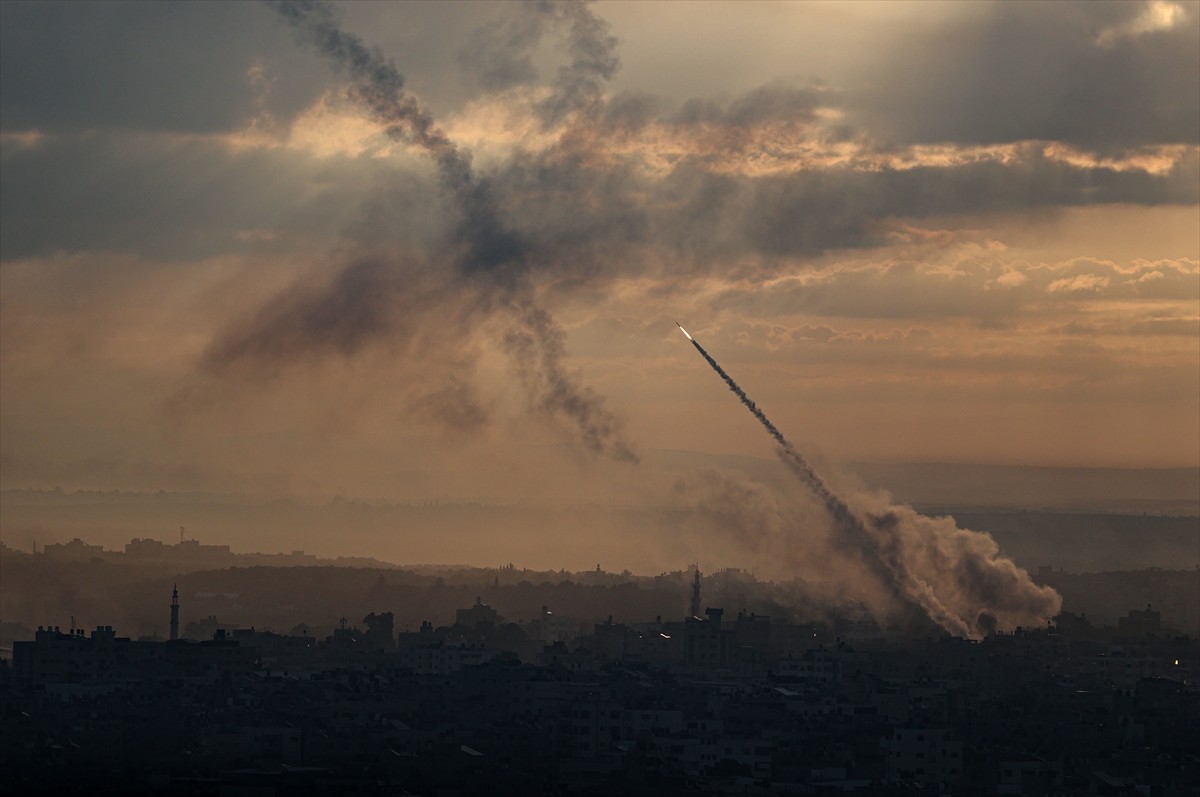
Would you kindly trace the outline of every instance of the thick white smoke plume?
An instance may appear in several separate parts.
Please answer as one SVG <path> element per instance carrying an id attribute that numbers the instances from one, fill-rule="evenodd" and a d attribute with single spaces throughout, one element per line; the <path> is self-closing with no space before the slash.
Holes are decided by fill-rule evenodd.
<path id="1" fill-rule="evenodd" d="M 1060 611 L 1062 599 L 1053 589 L 1036 585 L 1027 572 L 1000 553 L 991 535 L 958 528 L 950 518 L 927 518 L 908 506 L 871 505 L 865 496 L 855 508 L 835 493 L 739 385 L 690 334 L 689 341 L 776 442 L 779 457 L 792 473 L 815 494 L 835 523 L 834 544 L 857 557 L 899 603 L 918 607 L 933 621 L 955 636 L 979 638 L 1000 627 L 1010 628 L 1019 625 L 1041 625 Z"/>

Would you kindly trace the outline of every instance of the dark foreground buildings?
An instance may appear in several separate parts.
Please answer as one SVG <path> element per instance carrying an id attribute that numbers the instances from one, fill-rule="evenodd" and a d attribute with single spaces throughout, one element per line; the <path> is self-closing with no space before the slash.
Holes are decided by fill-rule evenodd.
<path id="1" fill-rule="evenodd" d="M 249 795 L 376 794 L 414 795 L 727 794 L 1185 795 L 1197 793 L 1200 776 L 1196 639 L 1162 637 L 1151 609 L 1132 613 L 1115 634 L 1099 632 L 1080 618 L 1064 615 L 1055 627 L 994 636 L 978 643 L 945 637 L 892 640 L 860 627 L 798 625 L 708 608 L 705 617 L 631 625 L 603 622 L 581 636 L 547 610 L 524 627 L 506 622 L 479 599 L 452 626 L 394 633 L 391 613 L 370 614 L 363 632 L 343 621 L 327 640 L 250 630 L 216 631 L 208 640 L 133 641 L 104 626 L 88 632 L 40 628 L 34 641 L 15 643 L 12 665 L 0 671 L 0 791 L 5 793 Z"/>

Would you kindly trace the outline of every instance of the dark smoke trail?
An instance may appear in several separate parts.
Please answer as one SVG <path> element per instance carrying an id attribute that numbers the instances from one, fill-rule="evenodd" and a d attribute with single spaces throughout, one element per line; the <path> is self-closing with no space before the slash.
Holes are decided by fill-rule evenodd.
<path id="1" fill-rule="evenodd" d="M 785 461 L 798 467 L 797 475 L 822 497 L 828 496 L 832 500 L 844 506 L 827 488 L 819 477 L 772 422 L 766 416 L 735 381 L 694 338 L 688 337 L 691 342 L 707 362 L 725 382 L 730 389 L 762 424 L 780 447 Z"/>
<path id="2" fill-rule="evenodd" d="M 777 443 L 780 458 L 794 474 L 817 495 L 833 519 L 845 542 L 856 548 L 869 568 L 905 606 L 918 607 L 944 629 L 958 636 L 975 636 L 988 631 L 995 622 L 990 612 L 996 607 L 1008 612 L 1043 620 L 1056 612 L 1060 603 L 1054 591 L 1037 587 L 1011 561 L 994 558 L 994 550 L 970 537 L 953 538 L 952 551 L 931 564 L 921 562 L 906 543 L 912 542 L 905 535 L 922 533 L 908 516 L 916 513 L 893 510 L 863 518 L 831 490 L 803 457 L 736 382 L 695 339 L 687 335 L 696 349 Z M 958 610 L 950 608 L 938 592 L 957 602 Z M 975 534 L 955 529 L 960 536 Z M 924 577 L 917 572 L 924 563 Z"/>
<path id="3" fill-rule="evenodd" d="M 436 162 L 441 181 L 454 198 L 461 213 L 460 236 L 471 248 L 459 264 L 465 272 L 524 269 L 523 243 L 499 221 L 489 184 L 477 176 L 472 167 L 470 154 L 455 145 L 435 123 L 432 115 L 415 96 L 405 89 L 405 79 L 392 62 L 357 36 L 343 31 L 338 27 L 332 8 L 320 0 L 268 0 L 288 24 L 299 30 L 310 44 L 351 77 L 351 95 L 366 107 L 392 140 L 416 143 Z"/>
<path id="4" fill-rule="evenodd" d="M 434 162 L 441 182 L 460 213 L 456 236 L 463 249 L 456 262 L 462 285 L 481 292 L 481 309 L 509 313 L 515 326 L 504 340 L 518 373 L 535 396 L 535 407 L 542 412 L 566 418 L 576 426 L 580 437 L 588 448 L 626 462 L 638 459 L 621 435 L 619 421 L 604 407 L 602 397 L 576 382 L 562 365 L 564 333 L 547 312 L 536 303 L 528 273 L 527 242 L 502 222 L 489 182 L 473 170 L 470 153 L 455 145 L 435 123 L 431 113 L 405 87 L 405 79 L 391 62 L 357 36 L 339 29 L 331 6 L 319 0 L 267 1 L 316 49 L 350 77 L 352 96 L 365 106 L 390 139 L 417 144 Z M 572 23 L 573 65 L 559 81 L 564 110 L 585 104 L 570 98 L 586 94 L 598 78 L 609 76 L 617 64 L 602 57 L 614 40 L 601 37 L 603 26 L 584 6 L 571 5 L 568 16 Z M 213 360 L 221 365 L 231 352 L 268 350 L 272 345 L 238 339 L 217 348 Z M 321 305 L 319 314 L 340 315 L 335 308 L 346 303 L 334 295 Z M 357 330 L 352 318 L 343 325 Z M 285 318 L 280 327 L 296 326 Z M 373 330 L 358 330 L 365 336 Z"/>

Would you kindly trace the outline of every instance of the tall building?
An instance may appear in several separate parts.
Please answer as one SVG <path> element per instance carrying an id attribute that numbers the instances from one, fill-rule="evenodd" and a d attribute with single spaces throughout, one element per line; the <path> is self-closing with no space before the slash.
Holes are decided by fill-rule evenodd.
<path id="1" fill-rule="evenodd" d="M 179 639 L 179 605 L 177 583 L 173 590 L 170 608 L 170 640 L 175 640 Z"/>
<path id="2" fill-rule="evenodd" d="M 700 598 L 701 594 L 700 579 L 700 573 L 698 565 L 696 563 L 695 568 L 690 607 L 690 616 L 694 617 L 698 617 L 700 613 Z"/>

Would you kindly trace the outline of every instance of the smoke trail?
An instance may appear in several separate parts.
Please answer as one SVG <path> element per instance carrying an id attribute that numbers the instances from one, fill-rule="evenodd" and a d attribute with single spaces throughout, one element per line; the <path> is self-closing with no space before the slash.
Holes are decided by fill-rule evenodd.
<path id="1" fill-rule="evenodd" d="M 474 173 L 469 154 L 457 147 L 435 123 L 431 114 L 418 99 L 404 88 L 405 79 L 395 66 L 379 52 L 368 47 L 362 39 L 339 29 L 331 7 L 320 0 L 267 0 L 289 24 L 299 30 L 307 41 L 351 78 L 351 95 L 367 108 L 389 138 L 418 145 L 435 161 L 442 184 L 451 194 L 462 215 L 459 224 L 460 239 L 470 247 L 459 266 L 466 272 L 500 270 L 521 271 L 524 267 L 524 245 L 513 232 L 506 230 L 498 218 L 489 184 Z"/>
<path id="2" fill-rule="evenodd" d="M 950 529 L 905 507 L 893 507 L 881 513 L 862 516 L 830 489 L 800 453 L 701 344 L 685 332 L 692 345 L 774 439 L 781 461 L 817 496 L 832 517 L 843 541 L 862 555 L 863 561 L 901 603 L 920 608 L 936 623 L 954 635 L 976 638 L 993 630 L 997 613 L 1010 622 L 1042 622 L 1057 613 L 1062 601 L 1054 590 L 1034 585 L 1026 572 L 1007 559 L 997 557 L 998 550 L 989 536 L 954 528 Z M 944 550 L 922 556 L 915 543 L 922 534 L 948 540 Z"/>
<path id="3" fill-rule="evenodd" d="M 603 100 L 604 84 L 620 69 L 620 60 L 616 52 L 617 39 L 610 35 L 607 23 L 592 13 L 585 2 L 561 2 L 554 0 L 526 0 L 520 4 L 511 4 L 504 7 L 500 14 L 474 31 L 469 42 L 459 53 L 459 62 L 475 75 L 481 86 L 487 91 L 502 91 L 518 85 L 535 83 L 539 75 L 532 58 L 548 29 L 566 30 L 566 49 L 571 61 L 559 68 L 548 95 L 537 102 L 536 107 L 543 129 L 549 129 L 569 116 L 598 109 Z"/>
<path id="4" fill-rule="evenodd" d="M 473 170 L 470 153 L 455 145 L 434 122 L 432 114 L 405 87 L 405 79 L 392 63 L 357 36 L 340 30 L 331 7 L 320 0 L 268 1 L 284 20 L 350 79 L 350 94 L 367 109 L 389 138 L 418 146 L 435 162 L 440 181 L 459 212 L 455 241 L 462 247 L 455 259 L 462 287 L 479 293 L 476 312 L 503 312 L 511 318 L 514 327 L 504 340 L 517 372 L 533 395 L 536 410 L 569 420 L 588 449 L 625 461 L 638 460 L 631 447 L 621 436 L 619 421 L 605 408 L 601 395 L 577 383 L 562 365 L 564 333 L 547 312 L 536 303 L 528 273 L 527 242 L 503 223 L 489 182 Z M 377 323 L 364 329 L 351 301 L 333 292 L 305 295 L 272 311 L 269 325 L 256 324 L 219 343 L 209 352 L 208 363 L 217 367 L 281 349 L 273 341 L 253 339 L 282 330 L 290 334 L 289 347 L 328 348 L 325 342 L 307 332 L 316 330 L 309 319 L 324 318 L 323 327 L 337 327 L 356 348 L 363 340 L 389 332 L 389 315 L 376 307 L 382 300 L 400 295 L 396 277 L 384 269 L 356 270 L 374 278 L 377 289 L 359 291 L 374 311 L 366 316 Z M 572 21 L 572 49 L 576 60 L 566 74 L 577 75 L 555 95 L 573 98 L 595 84 L 578 76 L 607 76 L 605 60 L 597 54 L 612 44 L 601 37 L 588 10 L 580 6 L 564 16 Z M 580 107 L 581 101 L 564 100 L 570 107 Z M 335 280 L 331 291 L 346 281 Z M 596 65 L 586 60 L 590 52 Z"/>

